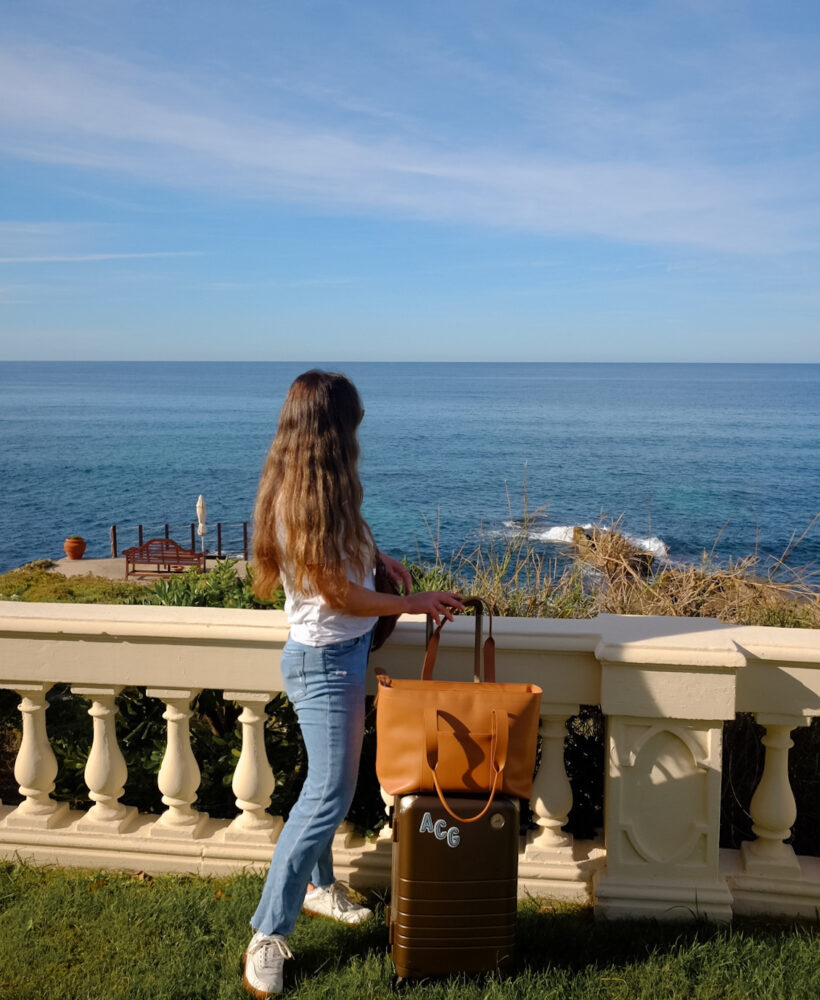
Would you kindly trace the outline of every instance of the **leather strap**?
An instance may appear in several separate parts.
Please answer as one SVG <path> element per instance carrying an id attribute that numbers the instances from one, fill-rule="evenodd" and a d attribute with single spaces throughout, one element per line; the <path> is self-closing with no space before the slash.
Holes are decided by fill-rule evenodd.
<path id="1" fill-rule="evenodd" d="M 491 807 L 495 797 L 500 777 L 498 773 L 495 774 L 489 798 L 481 811 L 472 817 L 462 816 L 455 812 L 450 806 L 446 800 L 434 772 L 433 781 L 437 795 L 442 806 L 449 815 L 454 819 L 463 823 L 470 823 L 478 821 L 488 812 Z"/>
<path id="2" fill-rule="evenodd" d="M 423 663 L 421 678 L 423 680 L 431 680 L 438 650 L 440 641 L 440 635 L 443 625 L 443 621 L 433 632 L 428 642 Z"/>
<path id="3" fill-rule="evenodd" d="M 506 712 L 495 710 L 491 711 L 491 730 L 490 767 L 493 777 L 488 800 L 483 808 L 475 816 L 467 817 L 457 814 L 448 803 L 440 786 L 437 773 L 438 759 L 438 712 L 432 705 L 425 710 L 425 726 L 426 760 L 431 771 L 435 790 L 444 809 L 452 818 L 465 823 L 472 823 L 482 818 L 492 805 L 501 781 L 507 761 L 509 742 L 509 720 Z"/>

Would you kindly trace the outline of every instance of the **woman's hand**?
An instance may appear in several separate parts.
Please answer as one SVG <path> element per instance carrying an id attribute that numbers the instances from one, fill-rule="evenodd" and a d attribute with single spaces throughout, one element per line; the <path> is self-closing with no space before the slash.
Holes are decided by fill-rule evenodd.
<path id="1" fill-rule="evenodd" d="M 396 584 L 404 587 L 404 611 L 413 614 L 429 614 L 437 626 L 443 616 L 449 621 L 453 621 L 453 611 L 465 610 L 459 595 L 451 592 L 430 592 L 412 593 L 412 580 L 406 565 L 379 551 L 376 556 L 382 561 L 388 574 Z"/>
<path id="2" fill-rule="evenodd" d="M 429 614 L 436 625 L 440 625 L 440 619 L 444 618 L 449 621 L 453 621 L 454 616 L 453 612 L 464 610 L 465 606 L 461 600 L 461 595 L 449 592 L 422 592 L 408 595 L 405 599 L 407 612 L 415 614 Z"/>
<path id="3" fill-rule="evenodd" d="M 426 592 L 404 595 L 377 592 L 363 587 L 350 581 L 343 599 L 331 598 L 327 593 L 321 592 L 330 607 L 347 614 L 366 617 L 386 615 L 417 614 L 430 614 L 437 626 L 443 617 L 452 622 L 454 611 L 465 610 L 459 594 L 448 592 Z"/>
<path id="4" fill-rule="evenodd" d="M 378 552 L 377 557 L 383 563 L 388 575 L 398 587 L 403 587 L 405 594 L 410 594 L 412 587 L 412 582 L 410 574 L 406 566 L 402 563 L 388 555 L 382 552 Z"/>

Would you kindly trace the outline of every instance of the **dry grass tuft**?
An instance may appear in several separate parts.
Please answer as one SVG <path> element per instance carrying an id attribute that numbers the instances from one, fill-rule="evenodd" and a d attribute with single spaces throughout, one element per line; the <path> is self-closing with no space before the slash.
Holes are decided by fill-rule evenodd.
<path id="1" fill-rule="evenodd" d="M 790 571 L 787 581 L 759 575 L 759 560 L 755 554 L 722 567 L 714 566 L 706 554 L 700 565 L 667 565 L 655 568 L 647 554 L 635 549 L 617 530 L 595 527 L 587 544 L 578 548 L 578 557 L 597 572 L 590 591 L 597 612 L 625 614 L 715 618 L 728 624 L 771 625 L 790 627 L 820 627 L 820 597 L 810 569 Z M 774 569 L 783 571 L 786 564 L 782 558 Z"/>
<path id="2" fill-rule="evenodd" d="M 787 561 L 809 529 L 793 542 L 767 576 L 762 575 L 757 554 L 719 567 L 706 552 L 700 565 L 661 563 L 629 540 L 620 529 L 620 522 L 598 524 L 589 531 L 576 527 L 572 555 L 561 564 L 546 557 L 533 540 L 542 512 L 528 513 L 525 494 L 524 515 L 508 536 L 483 539 L 470 551 L 462 549 L 447 560 L 442 559 L 437 545 L 434 563 L 411 567 L 417 589 L 453 589 L 482 595 L 498 616 L 588 618 L 600 613 L 714 618 L 729 624 L 820 628 L 820 591 L 812 568 L 790 569 Z"/>
<path id="3" fill-rule="evenodd" d="M 436 556 L 432 563 L 411 564 L 410 568 L 416 590 L 434 590 L 443 589 L 480 595 L 487 601 L 495 615 L 508 617 L 588 618 L 596 613 L 594 603 L 585 590 L 583 566 L 579 563 L 560 570 L 556 561 L 548 558 L 535 547 L 532 538 L 533 530 L 542 518 L 541 511 L 529 512 L 524 493 L 524 517 L 510 533 L 502 538 L 492 536 L 481 538 L 472 550 L 461 549 L 446 560 L 442 558 L 437 534 L 430 533 Z"/>

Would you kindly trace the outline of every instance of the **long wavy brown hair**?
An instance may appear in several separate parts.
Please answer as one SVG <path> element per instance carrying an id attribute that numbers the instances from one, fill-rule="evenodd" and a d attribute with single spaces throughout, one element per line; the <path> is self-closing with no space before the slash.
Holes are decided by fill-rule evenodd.
<path id="1" fill-rule="evenodd" d="M 363 492 L 358 472 L 359 451 L 357 430 L 364 413 L 357 389 L 344 375 L 313 369 L 299 376 L 290 387 L 281 411 L 278 426 L 261 475 L 255 504 L 253 544 L 255 594 L 264 599 L 269 598 L 281 577 L 281 566 L 286 565 L 297 592 L 305 594 L 321 593 L 330 599 L 343 598 L 348 586 L 347 569 L 360 581 L 374 563 L 375 545 L 370 528 L 360 514 Z"/>

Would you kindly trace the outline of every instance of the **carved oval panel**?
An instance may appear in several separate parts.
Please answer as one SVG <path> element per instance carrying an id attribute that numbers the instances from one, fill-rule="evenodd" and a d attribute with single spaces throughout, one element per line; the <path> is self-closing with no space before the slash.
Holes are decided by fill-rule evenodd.
<path id="1" fill-rule="evenodd" d="M 632 831 L 630 838 L 639 854 L 648 861 L 667 863 L 676 858 L 690 845 L 694 847 L 697 826 L 706 819 L 706 774 L 700 770 L 687 743 L 671 730 L 655 733 L 640 749 L 633 765 L 624 772 L 626 819 Z"/>

